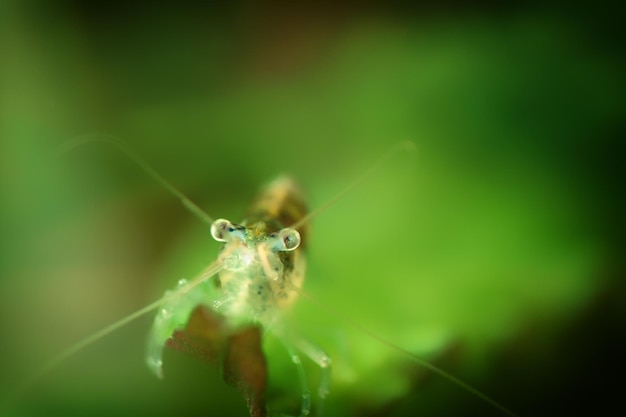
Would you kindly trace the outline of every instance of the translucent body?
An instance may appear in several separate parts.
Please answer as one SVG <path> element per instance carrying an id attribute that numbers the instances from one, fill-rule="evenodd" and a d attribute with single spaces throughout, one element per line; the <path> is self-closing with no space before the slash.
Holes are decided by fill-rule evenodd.
<path id="1" fill-rule="evenodd" d="M 157 375 L 162 376 L 162 354 L 165 343 L 175 330 L 184 326 L 192 309 L 203 303 L 226 317 L 233 331 L 241 324 L 255 322 L 276 334 L 283 343 L 297 369 L 302 395 L 300 415 L 308 415 L 311 408 L 307 380 L 298 353 L 303 353 L 322 369 L 318 394 L 323 397 L 328 393 L 331 360 L 320 348 L 290 332 L 281 325 L 280 313 L 290 306 L 300 294 L 312 300 L 310 296 L 300 290 L 303 283 L 305 266 L 303 250 L 308 222 L 356 187 L 399 151 L 414 148 L 411 143 L 402 143 L 391 149 L 381 160 L 333 198 L 313 212 L 307 214 L 294 182 L 286 178 L 281 178 L 270 185 L 252 207 L 249 218 L 239 226 L 224 220 L 214 220 L 158 174 L 144 161 L 122 143 L 109 138 L 92 139 L 88 138 L 73 141 L 63 146 L 65 151 L 88 142 L 99 140 L 117 146 L 133 160 L 149 175 L 180 199 L 183 205 L 205 222 L 211 224 L 211 235 L 224 245 L 216 261 L 210 264 L 202 274 L 191 281 L 181 280 L 173 291 L 166 292 L 165 296 L 82 340 L 62 352 L 42 367 L 40 372 L 16 390 L 15 398 L 61 362 L 99 339 L 150 311 L 158 310 L 148 343 L 148 365 Z M 333 314 L 422 366 L 445 378 L 509 415 L 513 415 L 510 411 L 475 389 L 434 366 L 338 314 Z M 218 283 L 209 279 L 219 272 Z M 285 230 L 282 225 L 292 226 Z"/>
<path id="2" fill-rule="evenodd" d="M 302 219 L 306 212 L 301 194 L 293 181 L 287 178 L 279 178 L 264 189 L 261 195 L 252 206 L 250 217 L 238 225 L 223 219 L 215 220 L 211 226 L 211 233 L 214 239 L 224 243 L 216 262 L 221 268 L 216 282 L 209 284 L 205 281 L 178 297 L 170 299 L 157 312 L 147 345 L 147 364 L 157 376 L 163 377 L 163 348 L 175 330 L 184 328 L 192 310 L 199 305 L 208 306 L 225 318 L 228 329 L 233 332 L 249 323 L 255 323 L 272 332 L 283 342 L 298 372 L 302 395 L 301 415 L 309 414 L 311 406 L 310 395 L 301 361 L 297 351 L 303 352 L 323 369 L 323 376 L 319 391 L 320 397 L 324 397 L 328 390 L 331 360 L 321 349 L 294 334 L 283 326 L 281 313 L 290 307 L 296 300 L 304 280 L 305 270 L 305 259 L 303 251 L 303 239 L 297 230 L 283 227 L 283 221 L 294 223 Z M 166 298 L 188 286 L 186 280 L 181 280 L 174 291 L 167 291 Z M 300 230 L 307 230 L 303 224 Z"/>
<path id="3" fill-rule="evenodd" d="M 300 288 L 304 280 L 305 262 L 303 252 L 294 248 L 293 252 L 275 249 L 272 245 L 277 237 L 262 233 L 246 233 L 245 239 L 235 239 L 225 244 L 220 255 L 220 259 L 226 267 L 219 275 L 219 283 L 222 295 L 213 303 L 213 307 L 227 318 L 233 327 L 251 320 L 267 326 L 271 324 L 277 312 L 290 306 L 295 300 L 297 296 L 296 288 Z M 253 224 L 252 229 L 267 230 L 267 225 L 262 222 Z"/>
<path id="4" fill-rule="evenodd" d="M 223 265 L 216 290 L 206 282 L 194 288 L 182 297 L 178 297 L 165 304 L 156 315 L 148 344 L 147 364 L 158 376 L 162 378 L 162 354 L 163 346 L 174 330 L 184 326 L 192 309 L 201 304 L 209 306 L 225 317 L 229 325 L 234 329 L 244 324 L 252 322 L 268 327 L 275 321 L 280 310 L 285 309 L 295 301 L 297 293 L 303 282 L 305 269 L 305 262 L 302 250 L 298 250 L 300 240 L 299 233 L 291 228 L 274 231 L 265 222 L 259 221 L 246 226 L 234 225 L 227 221 L 219 219 L 215 222 L 212 228 L 213 237 L 225 243 L 218 257 L 218 262 Z M 184 280 L 180 280 L 177 289 L 184 287 L 188 283 Z M 285 246 L 284 240 L 292 241 L 290 248 Z"/>

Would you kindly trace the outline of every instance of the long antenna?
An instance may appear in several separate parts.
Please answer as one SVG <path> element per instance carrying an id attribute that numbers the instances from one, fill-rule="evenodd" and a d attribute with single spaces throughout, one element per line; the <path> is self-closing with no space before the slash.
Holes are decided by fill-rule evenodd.
<path id="1" fill-rule="evenodd" d="M 186 285 L 177 290 L 172 292 L 136 311 L 94 333 L 70 346 L 58 354 L 42 366 L 37 373 L 33 375 L 11 393 L 8 397 L 6 403 L 1 405 L 6 406 L 19 399 L 31 387 L 44 376 L 48 374 L 73 355 L 113 332 L 152 311 L 155 310 L 164 304 L 188 292 L 219 272 L 223 268 L 223 264 L 219 261 L 215 261 L 206 268 L 195 278 Z"/>
<path id="2" fill-rule="evenodd" d="M 306 292 L 287 281 L 294 290 L 321 309 L 335 317 L 340 319 L 359 331 L 376 340 L 380 343 L 401 354 L 419 365 L 431 371 L 472 394 L 510 417 L 517 417 L 516 414 L 487 395 L 463 381 L 431 363 L 423 359 L 380 335 L 375 333 L 357 322 L 342 314 L 338 311 L 321 302 Z"/>
<path id="3" fill-rule="evenodd" d="M 88 143 L 99 142 L 107 143 L 116 147 L 163 187 L 180 200 L 184 207 L 205 223 L 211 225 L 214 219 L 163 177 L 155 170 L 146 161 L 130 148 L 128 144 L 112 136 L 103 134 L 90 134 L 79 136 L 60 145 L 58 149 L 59 154 L 63 154 Z"/>
<path id="4" fill-rule="evenodd" d="M 518 417 L 513 412 L 482 392 L 440 368 L 374 332 L 336 310 L 324 304 L 306 292 L 287 281 L 290 286 L 298 293 L 321 309 L 345 322 L 354 328 L 384 345 L 408 358 L 420 366 L 431 371 L 449 381 L 487 403 L 510 417 Z M 368 169 L 350 184 L 329 200 L 290 227 L 296 229 L 307 223 L 358 187 L 393 158 L 399 152 L 404 151 L 413 152 L 417 150 L 414 143 L 410 141 L 404 141 L 395 145 Z"/>
<path id="5" fill-rule="evenodd" d="M 362 184 L 366 180 L 385 165 L 391 159 L 398 153 L 402 151 L 412 152 L 416 151 L 416 147 L 414 143 L 410 141 L 405 141 L 396 144 L 390 149 L 378 160 L 349 185 L 342 190 L 336 195 L 325 203 L 305 216 L 300 220 L 294 224 L 289 226 L 290 228 L 297 229 L 310 221 L 333 205 Z"/>

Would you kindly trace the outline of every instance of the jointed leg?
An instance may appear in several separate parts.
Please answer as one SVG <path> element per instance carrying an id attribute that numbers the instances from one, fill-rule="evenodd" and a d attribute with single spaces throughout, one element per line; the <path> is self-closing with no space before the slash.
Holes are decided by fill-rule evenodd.
<path id="1" fill-rule="evenodd" d="M 296 347 L 321 368 L 321 374 L 320 383 L 318 389 L 318 394 L 320 398 L 318 414 L 321 415 L 323 410 L 323 399 L 328 395 L 331 375 L 331 368 L 332 360 L 320 347 L 303 338 L 298 338 L 294 343 Z"/>
<path id="2" fill-rule="evenodd" d="M 304 417 L 310 413 L 311 405 L 311 396 L 310 391 L 308 386 L 304 369 L 301 360 L 300 356 L 295 352 L 292 346 L 288 342 L 283 342 L 288 352 L 293 363 L 295 364 L 298 375 L 301 391 L 302 399 L 300 415 Z"/>

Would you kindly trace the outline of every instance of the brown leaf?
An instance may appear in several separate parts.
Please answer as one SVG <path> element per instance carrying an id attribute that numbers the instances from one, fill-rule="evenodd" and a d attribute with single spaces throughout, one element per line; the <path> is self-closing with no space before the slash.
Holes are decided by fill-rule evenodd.
<path id="1" fill-rule="evenodd" d="M 204 306 L 199 306 L 194 309 L 189 318 L 186 326 L 184 330 L 176 330 L 172 336 L 167 340 L 166 345 L 171 348 L 178 351 L 189 354 L 203 361 L 209 362 L 212 366 L 218 366 L 220 363 L 219 359 L 223 351 L 227 336 L 225 323 L 223 318 Z"/>
<path id="2" fill-rule="evenodd" d="M 226 354 L 224 360 L 224 380 L 229 384 L 235 387 L 245 397 L 251 417 L 263 417 L 267 415 L 265 405 L 265 393 L 267 385 L 267 363 L 261 347 L 261 332 L 259 326 L 251 326 L 233 334 L 229 337 Z"/>
<path id="3" fill-rule="evenodd" d="M 223 365 L 223 377 L 224 381 L 235 388 L 245 398 L 251 417 L 265 417 L 267 413 L 265 405 L 265 393 L 267 386 L 267 363 L 261 347 L 261 332 L 259 326 L 251 326 L 233 331 L 229 329 L 223 317 L 212 310 L 203 306 L 198 306 L 193 311 L 184 330 L 177 330 L 165 344 L 175 350 L 189 354 L 216 367 Z"/>

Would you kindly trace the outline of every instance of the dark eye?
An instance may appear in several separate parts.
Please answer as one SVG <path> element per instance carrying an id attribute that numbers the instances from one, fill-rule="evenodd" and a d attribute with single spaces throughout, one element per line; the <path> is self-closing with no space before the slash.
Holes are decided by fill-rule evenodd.
<path id="1" fill-rule="evenodd" d="M 220 242 L 225 242 L 228 240 L 227 237 L 234 229 L 232 224 L 230 221 L 223 219 L 215 220 L 211 226 L 211 234 L 214 239 Z"/>
<path id="2" fill-rule="evenodd" d="M 296 249 L 300 243 L 300 235 L 296 230 L 292 229 L 284 229 L 281 234 L 282 234 L 282 238 L 284 246 L 284 250 L 288 251 Z"/>

